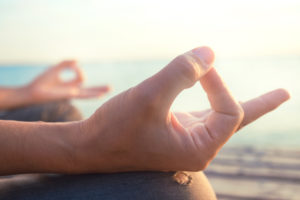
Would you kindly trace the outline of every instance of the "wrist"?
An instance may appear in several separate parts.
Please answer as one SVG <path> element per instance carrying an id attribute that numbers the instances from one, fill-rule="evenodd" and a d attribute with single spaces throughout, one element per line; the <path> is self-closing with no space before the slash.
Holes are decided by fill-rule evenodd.
<path id="1" fill-rule="evenodd" d="M 0 165 L 0 175 L 26 173 L 74 173 L 78 172 L 79 164 L 77 161 L 76 153 L 78 149 L 74 139 L 77 138 L 78 122 L 66 123 L 27 122 L 7 121 L 0 121 L 0 150 L 1 154 Z"/>
<path id="2" fill-rule="evenodd" d="M 78 121 L 77 122 L 61 123 L 54 123 L 54 132 L 53 130 L 55 144 L 57 144 L 59 151 L 57 151 L 57 156 L 61 161 L 57 163 L 58 173 L 64 173 L 71 174 L 82 173 L 82 167 L 84 160 L 80 156 L 84 150 L 84 142 L 83 137 L 80 126 L 82 122 Z"/>
<path id="3" fill-rule="evenodd" d="M 57 123 L 35 122 L 36 123 L 34 127 L 30 133 L 25 135 L 24 142 L 25 140 L 24 149 L 24 154 L 27 161 L 27 166 L 29 168 L 24 170 L 28 172 L 62 173 L 76 173 L 79 169 L 80 164 L 77 159 L 78 143 L 78 126 L 79 122 L 61 123 Z"/>
<path id="4" fill-rule="evenodd" d="M 113 133 L 110 132 L 110 128 L 106 126 L 103 119 L 99 121 L 99 116 L 94 115 L 89 118 L 78 123 L 79 127 L 80 133 L 74 145 L 77 150 L 75 153 L 77 167 L 73 173 L 96 173 L 101 172 L 105 173 L 110 172 L 126 171 L 130 168 L 129 157 L 127 150 L 127 146 L 121 145 L 125 141 L 116 140 Z"/>

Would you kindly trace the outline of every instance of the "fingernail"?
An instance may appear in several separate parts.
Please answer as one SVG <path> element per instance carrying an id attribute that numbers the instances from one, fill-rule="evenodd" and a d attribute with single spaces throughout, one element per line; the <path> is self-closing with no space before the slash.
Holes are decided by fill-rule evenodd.
<path id="1" fill-rule="evenodd" d="M 198 47 L 200 48 L 196 48 L 192 50 L 193 54 L 197 56 L 202 62 L 204 68 L 209 68 L 213 62 L 214 60 L 214 52 L 208 47 Z"/>

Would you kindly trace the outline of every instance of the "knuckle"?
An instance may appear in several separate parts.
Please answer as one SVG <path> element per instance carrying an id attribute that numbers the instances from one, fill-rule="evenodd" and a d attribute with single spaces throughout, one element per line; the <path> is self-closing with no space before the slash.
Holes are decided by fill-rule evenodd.
<path id="1" fill-rule="evenodd" d="M 196 65 L 194 60 L 191 56 L 184 54 L 177 56 L 174 60 L 177 72 L 179 75 L 179 77 L 181 77 L 187 81 L 188 83 L 193 84 L 197 79 L 199 72 L 199 70 Z"/>
<path id="2" fill-rule="evenodd" d="M 237 122 L 241 122 L 243 120 L 244 116 L 244 111 L 242 107 L 238 104 L 237 105 L 234 111 L 234 115 Z"/>

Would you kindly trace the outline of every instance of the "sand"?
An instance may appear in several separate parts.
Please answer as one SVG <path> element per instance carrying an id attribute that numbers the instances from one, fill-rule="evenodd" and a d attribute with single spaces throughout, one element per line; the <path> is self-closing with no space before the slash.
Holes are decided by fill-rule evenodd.
<path id="1" fill-rule="evenodd" d="M 244 200 L 267 200 L 296 199 L 300 199 L 300 150 L 272 149 L 268 149 L 245 147 L 225 147 L 212 162 L 205 171 L 206 174 L 217 194 L 218 198 L 222 200 L 227 199 L 233 200 L 237 199 Z"/>

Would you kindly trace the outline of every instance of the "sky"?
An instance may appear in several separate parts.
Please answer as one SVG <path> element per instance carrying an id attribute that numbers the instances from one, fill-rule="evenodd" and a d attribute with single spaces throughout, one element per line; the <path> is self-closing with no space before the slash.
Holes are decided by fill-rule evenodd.
<path id="1" fill-rule="evenodd" d="M 56 62 L 63 59 L 73 58 L 86 62 L 117 60 L 168 59 L 198 46 L 207 45 L 213 48 L 217 56 L 224 57 L 288 56 L 300 56 L 300 1 L 290 0 L 213 0 L 209 1 L 193 0 L 178 1 L 170 0 L 153 0 L 149 1 L 133 0 L 104 0 L 0 0 L 0 63 L 27 63 Z"/>

